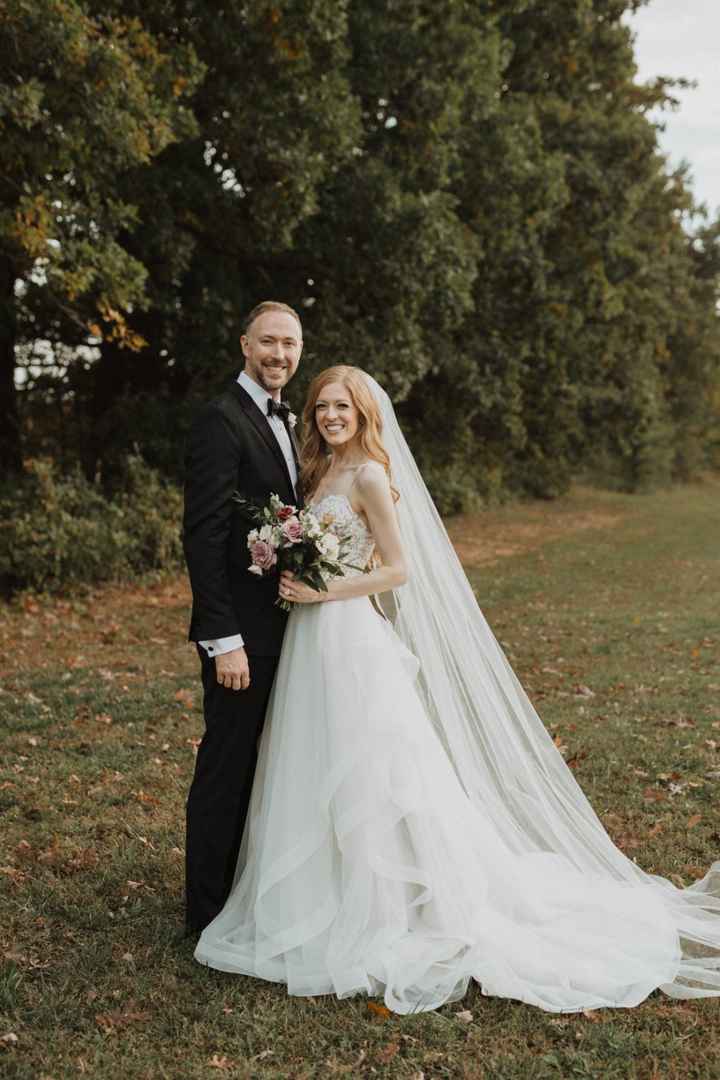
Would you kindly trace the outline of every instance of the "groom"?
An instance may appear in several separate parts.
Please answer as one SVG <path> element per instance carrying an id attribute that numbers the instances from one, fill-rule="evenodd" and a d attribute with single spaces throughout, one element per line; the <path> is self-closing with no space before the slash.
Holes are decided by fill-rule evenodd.
<path id="1" fill-rule="evenodd" d="M 221 909 L 231 889 L 256 766 L 256 748 L 281 648 L 287 615 L 275 604 L 279 584 L 276 575 L 259 577 L 248 572 L 247 534 L 254 524 L 232 498 L 235 490 L 254 502 L 267 503 L 274 492 L 285 502 L 299 504 L 298 456 L 289 410 L 281 401 L 281 391 L 297 370 L 302 350 L 302 330 L 298 314 L 286 304 L 267 300 L 253 309 L 245 321 L 241 344 L 246 366 L 237 378 L 199 413 L 189 439 L 186 460 L 184 546 L 193 598 L 189 639 L 197 643 L 201 664 L 205 724 L 187 804 L 186 864 L 186 928 L 189 934 L 201 931 Z"/>

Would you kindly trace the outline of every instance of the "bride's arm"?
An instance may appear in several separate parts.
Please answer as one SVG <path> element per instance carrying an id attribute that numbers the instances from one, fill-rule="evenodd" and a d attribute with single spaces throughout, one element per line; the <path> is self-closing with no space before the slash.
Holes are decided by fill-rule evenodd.
<path id="1" fill-rule="evenodd" d="M 395 507 L 387 476 L 381 464 L 371 463 L 361 469 L 352 491 L 352 501 L 356 510 L 364 514 L 383 564 L 365 574 L 332 579 L 328 584 L 328 592 L 319 592 L 285 574 L 282 575 L 283 581 L 291 585 L 292 594 L 289 598 L 296 602 L 305 603 L 347 599 L 372 595 L 394 589 L 404 584 L 407 579 L 406 564 Z M 281 596 L 285 594 L 281 583 Z"/>

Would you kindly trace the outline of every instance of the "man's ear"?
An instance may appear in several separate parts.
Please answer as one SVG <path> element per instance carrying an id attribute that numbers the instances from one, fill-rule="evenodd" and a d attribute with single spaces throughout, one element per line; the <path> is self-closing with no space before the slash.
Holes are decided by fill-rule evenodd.
<path id="1" fill-rule="evenodd" d="M 244 356 L 247 356 L 247 347 L 249 343 L 248 337 L 245 335 L 241 335 L 240 340 L 241 348 Z"/>

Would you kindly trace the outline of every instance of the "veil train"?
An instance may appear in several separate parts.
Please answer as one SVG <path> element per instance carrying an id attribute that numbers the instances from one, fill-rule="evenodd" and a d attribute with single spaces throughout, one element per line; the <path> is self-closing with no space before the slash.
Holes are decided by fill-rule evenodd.
<path id="1" fill-rule="evenodd" d="M 535 711 L 486 622 L 400 428 L 389 396 L 371 376 L 366 375 L 382 413 L 384 444 L 390 456 L 393 482 L 402 495 L 397 506 L 409 567 L 409 580 L 399 592 L 379 599 L 398 636 L 420 663 L 419 689 L 423 702 L 467 796 L 490 820 L 509 850 L 521 856 L 555 855 L 563 866 L 588 876 L 648 890 L 648 906 L 654 909 L 659 901 L 678 938 L 679 959 L 675 978 L 660 988 L 677 999 L 720 995 L 720 861 L 713 863 L 703 879 L 683 890 L 662 877 L 646 873 L 616 848 Z"/>

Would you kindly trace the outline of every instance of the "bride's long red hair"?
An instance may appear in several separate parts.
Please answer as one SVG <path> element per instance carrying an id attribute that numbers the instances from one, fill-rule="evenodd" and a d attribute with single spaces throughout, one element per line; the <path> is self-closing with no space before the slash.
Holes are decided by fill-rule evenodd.
<path id="1" fill-rule="evenodd" d="M 357 437 L 367 459 L 379 462 L 385 470 L 392 485 L 389 457 L 382 443 L 382 419 L 379 407 L 361 369 L 348 365 L 336 365 L 321 372 L 311 383 L 303 412 L 303 429 L 304 435 L 301 456 L 301 479 L 303 490 L 307 498 L 316 491 L 329 465 L 329 458 L 325 441 L 318 428 L 315 417 L 316 404 L 324 388 L 332 383 L 338 383 L 345 387 L 359 414 L 359 429 Z M 393 497 L 397 500 L 398 494 L 393 487 Z"/>

